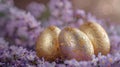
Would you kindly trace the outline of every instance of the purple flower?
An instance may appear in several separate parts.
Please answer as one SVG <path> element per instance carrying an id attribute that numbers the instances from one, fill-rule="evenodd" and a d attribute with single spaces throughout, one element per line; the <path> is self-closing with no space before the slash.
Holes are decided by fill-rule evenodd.
<path id="1" fill-rule="evenodd" d="M 4 49 L 7 48 L 9 43 L 5 41 L 3 37 L 0 37 L 0 49 Z"/>
<path id="2" fill-rule="evenodd" d="M 46 9 L 45 5 L 35 2 L 30 3 L 27 7 L 27 9 L 30 13 L 31 12 L 32 15 L 37 18 L 37 17 L 41 16 L 41 15 Z"/>

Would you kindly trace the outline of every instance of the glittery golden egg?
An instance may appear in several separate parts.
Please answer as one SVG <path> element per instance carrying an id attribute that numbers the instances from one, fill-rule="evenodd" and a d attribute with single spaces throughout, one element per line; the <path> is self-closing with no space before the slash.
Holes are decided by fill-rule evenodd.
<path id="1" fill-rule="evenodd" d="M 70 60 L 71 59 L 75 59 L 79 61 L 82 60 L 91 60 L 92 55 L 94 55 L 94 51 L 93 46 L 91 42 L 87 36 L 87 35 L 83 33 L 83 32 L 78 29 L 71 27 L 67 27 L 63 29 L 60 33 L 59 38 L 60 50 L 62 57 L 62 59 L 66 59 Z"/>
<path id="2" fill-rule="evenodd" d="M 36 50 L 37 56 L 41 58 L 44 57 L 44 59 L 49 61 L 53 61 L 60 56 L 59 53 L 60 55 L 59 50 L 59 48 L 58 37 L 61 30 L 57 27 L 55 26 L 51 26 L 47 28 L 43 31 L 41 33 L 37 40 L 36 45 Z"/>
<path id="3" fill-rule="evenodd" d="M 110 42 L 108 36 L 106 32 L 100 24 L 93 22 L 88 22 L 84 23 L 84 24 L 80 26 L 80 30 L 84 32 L 88 37 L 91 41 L 93 45 L 94 49 L 94 52 L 96 55 L 101 52 L 101 54 L 105 55 L 109 53 L 110 49 Z"/>

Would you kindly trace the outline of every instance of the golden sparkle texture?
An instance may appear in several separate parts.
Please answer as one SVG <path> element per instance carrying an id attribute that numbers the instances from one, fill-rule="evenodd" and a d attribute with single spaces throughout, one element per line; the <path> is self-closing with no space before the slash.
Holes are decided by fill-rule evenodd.
<path id="1" fill-rule="evenodd" d="M 70 26 L 63 28 L 65 29 L 60 30 L 59 28 L 55 26 L 51 26 L 47 27 L 44 31 L 41 32 L 37 40 L 36 45 L 36 50 L 37 56 L 41 58 L 44 57 L 45 60 L 52 61 L 56 60 L 56 58 L 60 58 L 64 60 L 66 59 L 70 60 L 71 59 L 75 59 L 79 61 L 83 60 L 88 61 L 86 60 L 91 60 L 93 55 L 95 54 L 96 55 L 101 52 L 101 54 L 106 55 L 109 53 L 110 49 L 110 42 L 108 36 L 106 32 L 100 24 L 93 22 L 85 22 L 85 23 L 81 25 L 79 29 L 72 27 L 68 27 Z"/>

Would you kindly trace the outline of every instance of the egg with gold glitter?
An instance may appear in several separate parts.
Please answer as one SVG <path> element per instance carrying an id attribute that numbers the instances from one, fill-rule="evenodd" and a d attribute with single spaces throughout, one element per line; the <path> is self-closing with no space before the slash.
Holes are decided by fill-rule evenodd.
<path id="1" fill-rule="evenodd" d="M 75 59 L 79 61 L 84 60 L 91 60 L 92 55 L 94 55 L 94 51 L 93 46 L 91 42 L 87 36 L 87 35 L 83 33 L 83 32 L 78 29 L 71 27 L 67 27 L 63 29 L 60 33 L 59 38 L 60 50 L 62 59 L 66 59 L 70 60 L 71 59 Z"/>
<path id="2" fill-rule="evenodd" d="M 53 61 L 61 55 L 58 54 L 60 54 L 59 52 L 59 48 L 58 37 L 61 30 L 57 27 L 55 26 L 51 26 L 47 27 L 44 31 L 43 30 L 37 40 L 36 45 L 36 53 L 38 57 L 42 58 L 43 56 L 44 59 L 49 61 Z"/>
<path id="3" fill-rule="evenodd" d="M 108 36 L 106 32 L 100 24 L 93 22 L 88 22 L 84 23 L 84 24 L 80 26 L 80 30 L 84 32 L 88 37 L 91 41 L 93 45 L 94 49 L 94 52 L 97 56 L 98 54 L 99 53 L 100 53 L 104 55 L 108 54 L 110 50 L 110 42 Z"/>

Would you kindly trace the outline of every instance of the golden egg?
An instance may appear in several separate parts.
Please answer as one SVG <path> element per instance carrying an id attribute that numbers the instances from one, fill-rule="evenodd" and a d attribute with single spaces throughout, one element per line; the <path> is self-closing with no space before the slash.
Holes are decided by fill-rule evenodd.
<path id="1" fill-rule="evenodd" d="M 105 55 L 109 53 L 110 49 L 110 42 L 108 36 L 106 32 L 100 24 L 93 22 L 86 22 L 88 23 L 84 23 L 84 24 L 80 26 L 80 30 L 84 32 L 88 37 L 91 41 L 93 45 L 94 49 L 94 52 L 97 56 L 100 51 L 101 53 L 101 54 Z"/>
<path id="2" fill-rule="evenodd" d="M 94 51 L 93 46 L 91 42 L 88 38 L 87 35 L 82 32 L 78 29 L 70 27 L 68 27 L 64 28 L 60 33 L 59 38 L 60 49 L 62 57 L 62 59 L 66 59 L 70 60 L 71 59 L 75 59 L 79 61 L 82 60 L 91 60 L 92 55 L 94 55 Z"/>
<path id="3" fill-rule="evenodd" d="M 45 30 L 41 32 L 40 36 L 39 36 L 37 41 L 36 44 L 36 50 L 37 56 L 41 58 L 44 57 L 44 59 L 49 61 L 53 61 L 60 56 L 59 53 L 59 48 L 58 37 L 61 30 L 57 27 L 55 26 L 51 26 L 45 29 Z"/>

